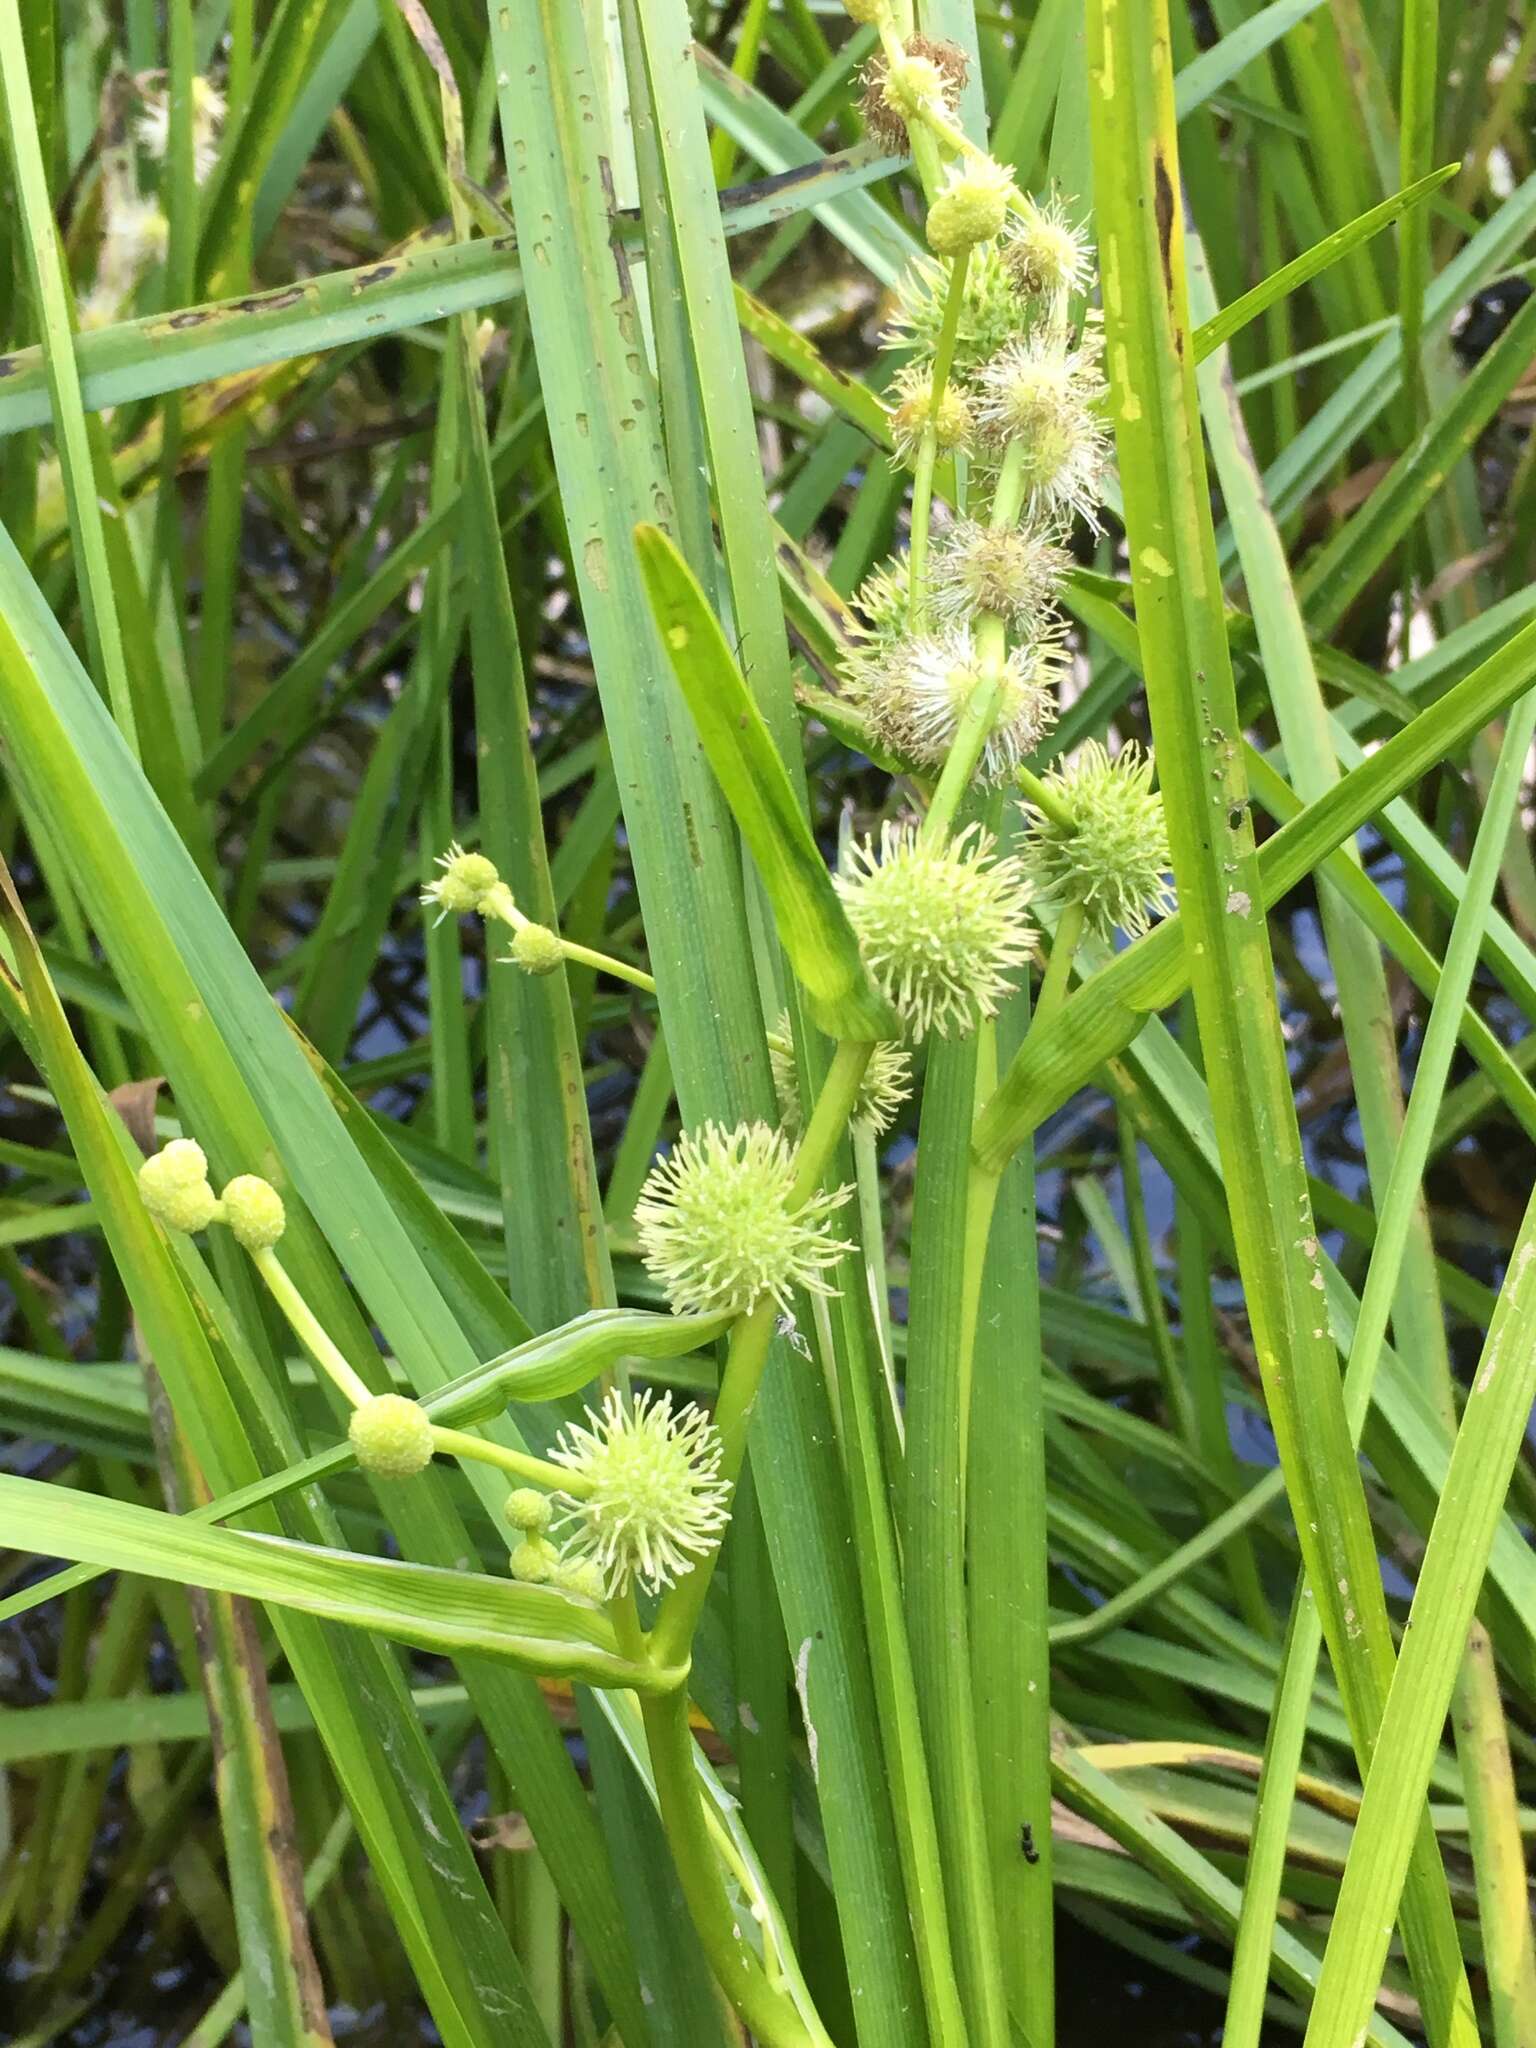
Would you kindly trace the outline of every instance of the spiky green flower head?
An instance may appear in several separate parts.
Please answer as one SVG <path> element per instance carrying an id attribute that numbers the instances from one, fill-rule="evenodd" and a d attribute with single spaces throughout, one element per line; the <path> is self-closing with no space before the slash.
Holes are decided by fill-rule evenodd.
<path id="1" fill-rule="evenodd" d="M 932 770 L 940 770 L 954 742 L 968 706 L 986 679 L 986 669 L 969 628 L 962 626 L 937 635 L 921 635 L 896 644 L 867 684 L 862 704 L 872 733 L 885 750 Z M 1002 659 L 998 707 L 977 768 L 980 780 L 995 783 L 1010 777 L 1019 760 L 1031 753 L 1055 721 L 1058 684 L 1068 656 L 1060 630 L 1009 649 Z"/>
<path id="2" fill-rule="evenodd" d="M 208 1180 L 207 1159 L 201 1147 L 191 1139 L 179 1138 L 169 1141 L 160 1152 L 145 1161 L 138 1171 L 138 1188 L 146 1209 L 168 1229 L 190 1235 L 201 1231 L 220 1214 L 220 1205 Z"/>
<path id="3" fill-rule="evenodd" d="M 966 267 L 954 349 L 954 369 L 963 376 L 978 369 L 1012 341 L 1028 332 L 1033 318 L 1030 302 L 1019 293 L 1010 269 L 994 243 L 975 249 Z M 896 289 L 896 307 L 883 339 L 887 346 L 913 349 L 918 360 L 931 364 L 939 342 L 950 278 L 950 264 L 931 257 L 919 257 L 907 268 Z"/>
<path id="4" fill-rule="evenodd" d="M 788 1313 L 795 1288 L 827 1296 L 835 1291 L 823 1277 L 849 1246 L 831 1236 L 829 1219 L 853 1189 L 820 1190 L 796 1208 L 790 1204 L 798 1164 L 794 1146 L 763 1123 L 742 1123 L 730 1131 L 712 1122 L 680 1137 L 669 1154 L 651 1168 L 634 1211 L 642 1259 L 677 1313 L 745 1313 L 769 1295 Z"/>
<path id="5" fill-rule="evenodd" d="M 1161 795 L 1152 788 L 1153 760 L 1134 742 L 1127 742 L 1113 758 L 1099 741 L 1087 741 L 1067 768 L 1051 771 L 1046 780 L 1072 816 L 1070 824 L 1056 823 L 1033 805 L 1024 806 L 1032 827 L 1023 857 L 1038 893 L 1059 903 L 1082 902 L 1092 929 L 1105 938 L 1118 929 L 1134 937 L 1146 931 L 1152 917 L 1166 915 L 1174 901 L 1168 876 L 1171 860 Z"/>
<path id="6" fill-rule="evenodd" d="M 348 1436 L 361 1468 L 375 1477 L 390 1479 L 411 1478 L 425 1469 L 433 1457 L 433 1434 L 429 1417 L 419 1403 L 399 1394 L 385 1392 L 355 1406 L 349 1420 Z"/>
<path id="7" fill-rule="evenodd" d="M 850 1123 L 855 1132 L 878 1137 L 890 1128 L 912 1089 L 911 1060 L 899 1043 L 879 1042 L 874 1045 L 850 1112 Z M 771 1073 L 784 1129 L 792 1136 L 798 1136 L 802 1120 L 797 1073 L 788 1012 L 782 1013 L 767 1038 Z"/>
<path id="8" fill-rule="evenodd" d="M 587 1425 L 573 1424 L 563 1429 L 550 1455 L 580 1482 L 558 1498 L 562 1513 L 558 1526 L 564 1557 L 573 1564 L 591 1564 L 601 1572 L 607 1597 L 617 1597 L 637 1582 L 653 1594 L 678 1581 L 717 1548 L 729 1518 L 730 1486 L 720 1473 L 723 1445 L 709 1417 L 691 1404 L 674 1413 L 669 1393 L 645 1393 L 631 1400 L 616 1389 L 608 1393 L 600 1414 L 587 1410 Z"/>
<path id="9" fill-rule="evenodd" d="M 510 960 L 532 976 L 543 976 L 554 973 L 563 965 L 565 956 L 559 935 L 544 925 L 527 922 L 516 927 L 512 938 Z"/>
<path id="10" fill-rule="evenodd" d="M 465 852 L 456 842 L 435 863 L 443 872 L 424 887 L 420 898 L 424 905 L 438 907 L 438 922 L 448 915 L 487 914 L 503 884 L 494 862 L 482 854 Z"/>
<path id="11" fill-rule="evenodd" d="M 1063 523 L 1080 514 L 1097 533 L 1110 438 L 1101 407 L 1106 389 L 1099 369 L 1096 330 L 1088 328 L 1083 346 L 1073 351 L 1044 329 L 1008 344 L 980 373 L 979 413 L 985 435 L 999 452 L 1015 445 L 1021 450 L 1030 515 L 1037 520 Z"/>
<path id="12" fill-rule="evenodd" d="M 849 640 L 841 660 L 846 693 L 855 701 L 862 701 L 866 683 L 889 651 L 909 630 L 910 580 L 907 558 L 903 556 L 882 563 L 865 579 L 855 594 L 849 624 Z"/>
<path id="13" fill-rule="evenodd" d="M 1054 194 L 1043 204 L 1026 194 L 1021 208 L 1013 213 L 1001 250 L 1020 291 L 1033 296 L 1059 300 L 1084 293 L 1092 277 L 1092 248 L 1084 232 L 1071 224 L 1061 200 Z"/>
<path id="14" fill-rule="evenodd" d="M 991 158 L 973 158 L 951 168 L 944 188 L 935 196 L 927 216 L 925 232 L 930 249 L 938 256 L 953 259 L 997 238 L 1005 225 L 1014 188 L 1011 172 Z"/>
<path id="15" fill-rule="evenodd" d="M 834 878 L 873 978 L 918 1042 L 931 1031 L 945 1037 L 969 1035 L 1015 985 L 1016 973 L 1032 956 L 1033 940 L 1028 917 L 1029 883 L 1017 858 L 997 856 L 991 836 L 974 823 L 944 845 L 922 843 L 915 825 L 885 822 L 877 851 L 872 840 L 852 844 L 848 868 Z"/>
<path id="16" fill-rule="evenodd" d="M 266 1179 L 253 1175 L 239 1175 L 226 1184 L 221 1197 L 222 1218 L 242 1246 L 252 1253 L 272 1248 L 280 1241 L 286 1226 L 285 1206 L 276 1190 Z"/>
<path id="17" fill-rule="evenodd" d="M 1072 565 L 1070 556 L 1047 534 L 1028 525 L 994 529 L 973 520 L 959 520 L 932 549 L 929 561 L 929 611 L 937 624 L 952 626 L 967 624 L 984 612 L 999 613 L 1020 636 L 1032 637 L 1045 633 L 1050 625 L 1059 590 Z"/>
<path id="18" fill-rule="evenodd" d="M 906 364 L 894 379 L 895 402 L 889 414 L 894 460 L 902 466 L 915 467 L 923 439 L 931 424 L 940 454 L 969 449 L 975 436 L 976 420 L 971 400 L 963 386 L 952 377 L 946 380 L 935 405 L 932 372 L 921 364 Z"/>

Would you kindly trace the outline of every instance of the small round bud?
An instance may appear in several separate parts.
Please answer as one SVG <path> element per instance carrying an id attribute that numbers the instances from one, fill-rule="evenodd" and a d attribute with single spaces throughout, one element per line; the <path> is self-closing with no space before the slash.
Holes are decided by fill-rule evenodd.
<path id="1" fill-rule="evenodd" d="M 433 1435 L 429 1416 L 419 1403 L 401 1395 L 388 1393 L 375 1396 L 355 1407 L 349 1420 L 348 1436 L 362 1470 L 381 1478 L 409 1478 L 422 1472 L 433 1457 Z"/>
<path id="2" fill-rule="evenodd" d="M 554 1546 L 542 1536 L 529 1535 L 512 1550 L 509 1560 L 509 1569 L 512 1577 L 524 1583 L 533 1584 L 547 1584 L 555 1577 L 560 1558 Z"/>
<path id="3" fill-rule="evenodd" d="M 583 1480 L 582 1492 L 560 1496 L 563 1513 L 560 1530 L 568 1564 L 596 1566 L 608 1595 L 619 1595 L 635 1580 L 654 1594 L 684 1576 L 717 1547 L 729 1516 L 730 1486 L 720 1475 L 722 1440 L 705 1414 L 691 1404 L 674 1414 L 670 1394 L 644 1394 L 632 1401 L 614 1389 L 606 1397 L 600 1414 L 587 1410 L 587 1425 L 568 1425 L 550 1455 Z"/>
<path id="4" fill-rule="evenodd" d="M 990 159 L 967 162 L 951 171 L 947 186 L 935 197 L 927 217 L 926 235 L 930 248 L 941 257 L 953 258 L 995 238 L 1005 225 L 1013 182 L 1009 171 Z"/>
<path id="5" fill-rule="evenodd" d="M 219 1214 L 219 1203 L 207 1178 L 207 1159 L 201 1147 L 193 1140 L 181 1138 L 169 1141 L 161 1151 L 144 1162 L 138 1172 L 138 1187 L 145 1206 L 167 1229 L 189 1234 L 201 1231 Z"/>
<path id="6" fill-rule="evenodd" d="M 1068 296 L 1085 292 L 1091 275 L 1091 250 L 1085 235 L 1070 223 L 1059 200 L 1054 197 L 1043 206 L 1028 196 L 1009 222 L 1002 253 L 1020 291 L 1033 296 Z"/>
<path id="7" fill-rule="evenodd" d="M 1070 813 L 1070 824 L 1057 823 L 1032 804 L 1024 807 L 1032 828 L 1022 857 L 1038 893 L 1062 903 L 1081 902 L 1092 929 L 1105 938 L 1118 929 L 1134 937 L 1146 931 L 1152 917 L 1167 914 L 1174 901 L 1168 878 L 1171 860 L 1161 795 L 1152 789 L 1153 761 L 1135 742 L 1129 742 L 1112 758 L 1098 741 L 1087 741 L 1067 769 L 1052 771 L 1046 780 Z"/>
<path id="8" fill-rule="evenodd" d="M 701 1130 L 681 1135 L 670 1154 L 652 1166 L 634 1211 L 642 1258 L 677 1313 L 745 1313 L 767 1294 L 788 1311 L 795 1287 L 825 1295 L 833 1292 L 823 1276 L 849 1246 L 831 1238 L 828 1219 L 853 1190 L 819 1191 L 798 1207 L 789 1205 L 797 1164 L 793 1146 L 763 1123 L 741 1124 L 731 1131 L 709 1122 Z"/>
<path id="9" fill-rule="evenodd" d="M 932 550 L 929 565 L 929 607 L 936 624 L 968 625 L 982 612 L 998 613 L 1020 634 L 1032 638 L 1046 631 L 1053 617 L 1057 594 L 1072 564 L 1066 551 L 1030 527 L 990 528 L 970 519 L 958 521 Z"/>
<path id="10" fill-rule="evenodd" d="M 848 869 L 834 878 L 873 978 L 918 1041 L 928 1033 L 968 1035 L 1014 985 L 1013 971 L 1031 958 L 1032 937 L 1026 914 L 1030 887 L 1016 858 L 996 858 L 991 837 L 973 824 L 943 846 L 922 844 L 915 826 L 884 823 L 878 853 L 870 840 L 851 846 Z"/>
<path id="11" fill-rule="evenodd" d="M 425 886 L 421 898 L 423 905 L 437 905 L 439 917 L 483 912 L 492 893 L 501 883 L 494 863 L 484 855 L 466 852 L 455 843 L 436 863 L 444 871 Z"/>
<path id="12" fill-rule="evenodd" d="M 239 1175 L 226 1184 L 221 1200 L 223 1216 L 239 1243 L 252 1253 L 273 1247 L 283 1236 L 286 1221 L 284 1205 L 276 1190 L 263 1178 L 253 1175 Z"/>
<path id="13" fill-rule="evenodd" d="M 515 928 L 512 940 L 510 959 L 528 974 L 542 976 L 554 973 L 563 965 L 565 957 L 559 934 L 542 924 L 526 923 Z"/>
<path id="14" fill-rule="evenodd" d="M 912 1090 L 911 1058 L 898 1043 L 876 1043 L 855 1096 L 849 1120 L 853 1129 L 876 1138 L 889 1129 Z M 783 1013 L 768 1037 L 770 1067 L 783 1127 L 790 1136 L 798 1136 L 802 1120 L 795 1062 L 788 1013 Z"/>
<path id="15" fill-rule="evenodd" d="M 857 24 L 876 26 L 885 20 L 888 10 L 888 0 L 843 0 L 845 11 Z"/>
<path id="16" fill-rule="evenodd" d="M 999 447 L 1021 447 L 1031 514 L 1054 521 L 1081 514 L 1096 531 L 1108 453 L 1108 431 L 1099 410 L 1105 387 L 1098 369 L 1095 340 L 1073 353 L 1056 344 L 1048 334 L 1036 334 L 1010 344 L 981 371 L 980 419 L 989 438 Z"/>
<path id="17" fill-rule="evenodd" d="M 504 1514 L 511 1527 L 525 1533 L 541 1534 L 549 1527 L 552 1511 L 549 1497 L 535 1487 L 524 1487 L 515 1489 L 509 1494 L 504 1505 Z"/>
<path id="18" fill-rule="evenodd" d="M 925 434 L 932 425 L 940 453 L 969 448 L 975 433 L 975 415 L 968 395 L 953 379 L 947 380 L 935 406 L 932 377 L 927 369 L 912 364 L 904 367 L 895 380 L 896 403 L 889 414 L 895 459 L 904 466 L 914 467 Z"/>
<path id="19" fill-rule="evenodd" d="M 986 680 L 987 671 L 968 628 L 958 628 L 940 636 L 920 636 L 895 644 L 865 687 L 863 704 L 873 736 L 889 751 L 930 769 L 941 768 L 956 738 L 968 705 Z M 1067 659 L 1064 639 L 1055 631 L 1007 651 L 1000 668 L 998 704 L 977 770 L 981 780 L 995 782 L 1008 778 L 1017 763 L 1033 751 L 1056 718 L 1056 691 Z"/>
<path id="20" fill-rule="evenodd" d="M 602 1567 L 590 1558 L 572 1559 L 562 1557 L 555 1568 L 553 1582 L 559 1589 L 596 1603 L 602 1603 L 607 1597 L 607 1585 Z"/>

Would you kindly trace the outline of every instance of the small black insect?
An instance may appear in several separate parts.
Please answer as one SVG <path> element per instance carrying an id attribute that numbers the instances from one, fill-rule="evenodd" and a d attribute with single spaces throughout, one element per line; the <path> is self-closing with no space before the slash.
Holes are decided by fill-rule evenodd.
<path id="1" fill-rule="evenodd" d="M 1020 1849 L 1027 1863 L 1032 1866 L 1040 1861 L 1040 1853 L 1035 1843 L 1033 1829 L 1030 1823 L 1024 1822 L 1021 1827 L 1020 1838 Z"/>

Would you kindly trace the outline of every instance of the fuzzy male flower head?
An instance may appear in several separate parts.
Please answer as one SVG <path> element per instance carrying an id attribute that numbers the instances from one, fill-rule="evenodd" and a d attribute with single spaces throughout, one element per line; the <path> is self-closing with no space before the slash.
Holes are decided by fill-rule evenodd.
<path id="1" fill-rule="evenodd" d="M 167 1229 L 188 1234 L 200 1232 L 220 1214 L 220 1205 L 208 1180 L 207 1158 L 200 1146 L 191 1139 L 179 1138 L 169 1141 L 162 1150 L 145 1161 L 138 1171 L 138 1187 L 145 1206 Z"/>
<path id="2" fill-rule="evenodd" d="M 911 1058 L 900 1044 L 884 1042 L 875 1044 L 850 1110 L 850 1123 L 855 1130 L 877 1138 L 889 1129 L 912 1090 Z M 782 1013 L 768 1036 L 770 1067 L 783 1126 L 792 1135 L 797 1135 L 802 1121 L 795 1056 L 788 1013 Z"/>
<path id="3" fill-rule="evenodd" d="M 962 376 L 980 367 L 1010 343 L 1027 332 L 1033 319 L 1029 301 L 1021 295 L 996 243 L 974 249 L 966 268 L 954 349 L 954 368 Z M 931 364 L 939 343 L 950 276 L 950 264 L 931 257 L 915 258 L 896 287 L 896 305 L 884 339 L 888 346 L 913 349 L 917 360 Z"/>
<path id="4" fill-rule="evenodd" d="M 853 1190 L 819 1191 L 797 1207 L 790 1206 L 797 1162 L 794 1146 L 764 1123 L 743 1123 L 730 1130 L 709 1122 L 697 1131 L 681 1135 L 670 1153 L 651 1168 L 634 1211 L 642 1259 L 677 1313 L 745 1313 L 767 1294 L 788 1312 L 794 1288 L 826 1295 L 834 1291 L 823 1277 L 849 1246 L 831 1236 L 829 1218 Z"/>
<path id="5" fill-rule="evenodd" d="M 1092 929 L 1105 938 L 1118 929 L 1136 937 L 1147 930 L 1151 917 L 1165 915 L 1174 903 L 1168 875 L 1171 862 L 1161 795 L 1152 789 L 1153 761 L 1135 742 L 1126 743 L 1113 758 L 1098 741 L 1087 741 L 1067 768 L 1052 771 L 1046 780 L 1070 813 L 1070 823 L 1056 823 L 1033 805 L 1024 806 L 1032 828 L 1023 857 L 1038 894 L 1061 903 L 1082 902 Z"/>
<path id="6" fill-rule="evenodd" d="M 1093 329 L 1087 330 L 1085 345 L 1071 352 L 1046 333 L 1033 333 L 1009 344 L 988 363 L 980 374 L 979 414 L 986 437 L 999 452 L 1016 444 L 1021 450 L 1030 511 L 1036 518 L 1062 522 L 1080 513 L 1097 532 L 1110 437 L 1100 408 L 1105 389 L 1099 370 Z"/>
<path id="7" fill-rule="evenodd" d="M 730 1486 L 720 1473 L 722 1442 L 708 1416 L 691 1404 L 674 1413 L 669 1393 L 629 1398 L 615 1389 L 607 1395 L 600 1414 L 588 1409 L 586 1425 L 572 1424 L 563 1429 L 549 1455 L 581 1483 L 556 1497 L 561 1511 L 557 1526 L 563 1557 L 573 1566 L 596 1566 L 608 1597 L 618 1596 L 636 1582 L 654 1593 L 682 1578 L 717 1548 L 729 1518 Z"/>
<path id="8" fill-rule="evenodd" d="M 1070 556 L 1048 535 L 1029 526 L 994 529 L 973 520 L 959 520 L 932 549 L 929 562 L 929 609 L 936 623 L 953 626 L 972 623 L 980 612 L 998 613 L 1021 635 L 1031 637 L 1047 631 L 1061 584 L 1072 565 Z"/>
<path id="9" fill-rule="evenodd" d="M 1017 859 L 997 857 L 992 838 L 974 823 L 943 846 L 923 844 L 915 826 L 885 822 L 877 849 L 872 841 L 856 842 L 850 849 L 848 869 L 834 878 L 872 976 L 917 1041 L 933 1030 L 941 1036 L 968 1036 L 1014 986 L 1015 971 L 1029 960 L 1034 946 L 1028 918 L 1029 884 Z"/>
<path id="10" fill-rule="evenodd" d="M 970 630 L 962 625 L 934 635 L 919 635 L 895 644 L 866 684 L 862 704 L 872 732 L 885 749 L 928 769 L 940 770 L 953 745 L 968 705 L 986 680 L 986 670 Z M 1001 660 L 999 703 L 977 769 L 983 781 L 1001 782 L 1038 744 L 1055 720 L 1057 687 L 1067 658 L 1062 636 L 1055 632 L 1009 650 Z"/>
<path id="11" fill-rule="evenodd" d="M 415 1401 L 396 1393 L 383 1393 L 355 1406 L 349 1419 L 348 1436 L 361 1468 L 377 1478 L 398 1479 L 413 1477 L 425 1469 L 433 1457 L 432 1426 L 424 1408 Z"/>
<path id="12" fill-rule="evenodd" d="M 483 854 L 466 852 L 456 843 L 435 861 L 442 872 L 422 889 L 421 900 L 424 905 L 438 907 L 439 918 L 476 913 L 484 914 L 495 892 L 502 887 L 499 873 L 494 863 Z"/>
<path id="13" fill-rule="evenodd" d="M 284 1204 L 276 1189 L 264 1178 L 248 1174 L 236 1176 L 225 1186 L 221 1199 L 222 1217 L 241 1246 L 252 1253 L 273 1248 L 282 1238 L 286 1225 Z"/>
<path id="14" fill-rule="evenodd" d="M 908 144 L 908 124 L 926 108 L 952 118 L 968 73 L 968 57 L 955 43 L 918 34 L 907 39 L 899 63 L 892 67 L 883 54 L 873 58 L 862 74 L 863 91 L 862 110 L 871 137 L 893 153 L 904 153 Z M 884 7 L 884 0 L 856 0 L 856 4 Z"/>
<path id="15" fill-rule="evenodd" d="M 1011 173 L 991 158 L 969 160 L 952 168 L 945 186 L 935 197 L 927 215 L 925 231 L 929 246 L 938 257 L 955 258 L 997 238 L 1006 223 L 1013 184 Z"/>
<path id="16" fill-rule="evenodd" d="M 226 113 L 226 99 L 207 77 L 193 77 L 191 118 L 195 176 L 199 184 L 207 180 L 217 161 L 219 131 Z M 154 74 L 144 74 L 139 81 L 144 109 L 137 124 L 139 143 L 149 157 L 162 161 L 168 153 L 170 141 L 170 104 L 168 91 L 153 86 Z"/>
<path id="17" fill-rule="evenodd" d="M 1092 249 L 1083 231 L 1073 226 L 1060 199 L 1054 195 L 1043 204 L 1025 194 L 1022 208 L 1013 213 L 1002 246 L 1002 254 L 1020 291 L 1033 296 L 1058 298 L 1085 293 L 1092 275 Z"/>
<path id="18" fill-rule="evenodd" d="M 975 416 L 968 393 L 952 378 L 946 381 L 935 406 L 931 371 L 918 363 L 904 366 L 894 380 L 895 403 L 889 414 L 895 461 L 907 467 L 914 467 L 923 438 L 932 424 L 940 454 L 969 448 L 975 433 Z"/>

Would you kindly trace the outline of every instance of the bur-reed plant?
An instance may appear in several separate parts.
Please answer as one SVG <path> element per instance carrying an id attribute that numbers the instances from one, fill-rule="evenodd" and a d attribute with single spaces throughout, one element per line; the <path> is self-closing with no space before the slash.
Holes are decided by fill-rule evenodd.
<path id="1" fill-rule="evenodd" d="M 57 1615 L 55 1696 L 0 1718 L 16 1850 L 0 1884 L 26 2039 L 136 1995 L 124 1939 L 160 1868 L 220 1980 L 174 2038 L 315 2044 L 347 2005 L 451 2042 L 1067 2048 L 1115 2029 L 1080 2004 L 1114 1951 L 1189 1986 L 1230 2045 L 1287 2026 L 1321 2048 L 1536 2039 L 1536 1959 L 1525 1858 L 1536 1676 L 1530 1167 L 1536 877 L 1522 833 L 1536 707 L 1529 462 L 1518 404 L 1536 313 L 1509 285 L 1536 213 L 1519 116 L 1531 38 L 1471 4 L 1045 0 L 1004 21 L 961 0 L 589 8 L 127 8 L 121 22 L 0 1 L 13 350 L 0 361 L 0 726 L 6 757 L 0 1002 L 19 1136 L 4 1138 L 2 1419 L 49 1451 L 0 1477 L 9 1624 Z M 805 301 L 824 271 L 859 307 L 841 338 Z M 422 1006 L 376 1043 L 400 961 Z M 1502 278 L 1504 326 L 1470 345 Z"/>

